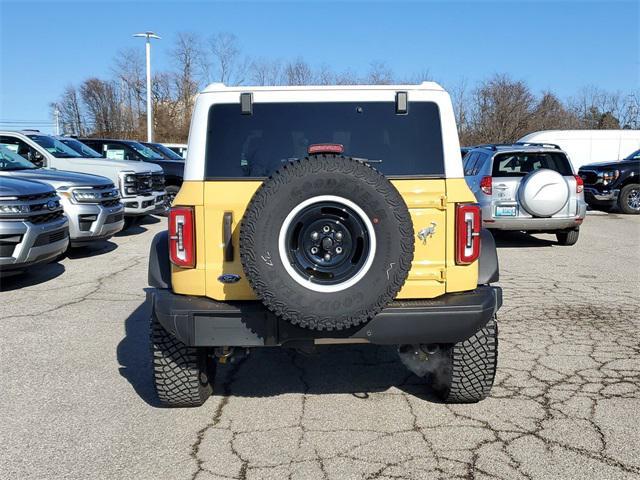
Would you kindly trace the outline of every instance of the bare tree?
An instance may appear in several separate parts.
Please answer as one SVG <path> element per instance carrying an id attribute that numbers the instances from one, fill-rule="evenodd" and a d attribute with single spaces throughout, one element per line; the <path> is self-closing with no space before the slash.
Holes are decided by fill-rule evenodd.
<path id="1" fill-rule="evenodd" d="M 367 83 L 376 85 L 377 84 L 389 84 L 393 83 L 394 76 L 392 71 L 390 67 L 384 62 L 378 61 L 371 62 L 369 70 L 367 74 Z"/>
<path id="2" fill-rule="evenodd" d="M 83 135 L 86 133 L 85 120 L 82 110 L 81 101 L 77 89 L 72 85 L 68 85 L 65 89 L 59 101 L 52 104 L 59 112 L 63 132 L 79 135 Z"/>
<path id="3" fill-rule="evenodd" d="M 121 107 L 121 100 L 118 96 L 116 88 L 113 81 L 106 81 L 96 78 L 89 78 L 82 83 L 80 90 L 82 99 L 87 111 L 88 121 L 93 127 L 94 133 L 99 135 L 116 136 L 121 136 L 126 131 L 123 127 Z"/>
<path id="4" fill-rule="evenodd" d="M 285 83 L 288 85 L 309 85 L 313 83 L 313 73 L 311 68 L 306 61 L 299 57 L 298 58 L 286 64 L 284 68 L 284 73 Z"/>
<path id="5" fill-rule="evenodd" d="M 113 74 L 118 80 L 121 91 L 120 94 L 128 109 L 129 121 L 131 129 L 136 129 L 140 127 L 140 119 L 142 116 L 146 93 L 145 68 L 144 59 L 141 50 L 131 48 L 121 50 L 117 52 L 112 69 Z"/>
<path id="6" fill-rule="evenodd" d="M 186 137 L 188 133 L 189 124 L 194 105 L 195 98 L 199 89 L 199 85 L 197 79 L 197 65 L 201 60 L 203 54 L 200 45 L 200 40 L 195 34 L 182 32 L 178 34 L 176 43 L 174 47 L 171 51 L 171 55 L 175 69 L 175 73 L 173 74 L 175 91 L 175 101 L 179 104 L 179 108 L 182 112 L 182 116 L 176 119 L 175 127 L 180 133 L 180 135 Z M 164 103 L 171 101 L 171 91 L 166 84 L 162 100 Z M 168 80 L 168 77 L 164 77 L 163 80 Z"/>
<path id="7" fill-rule="evenodd" d="M 248 78 L 251 84 L 259 86 L 278 85 L 282 83 L 283 68 L 280 60 L 269 60 L 261 58 L 253 60 L 248 70 Z"/>
<path id="8" fill-rule="evenodd" d="M 242 58 L 241 50 L 238 39 L 234 34 L 223 32 L 210 36 L 208 43 L 208 52 L 209 56 L 205 57 L 201 63 L 203 74 L 207 82 L 215 81 L 224 83 L 228 85 L 235 85 L 243 83 L 246 77 L 247 71 L 251 64 L 248 58 Z"/>
<path id="9" fill-rule="evenodd" d="M 506 142 L 511 142 L 528 133 L 530 116 L 534 105 L 534 97 L 525 83 L 521 81 L 514 81 L 506 75 L 496 75 L 487 81 L 483 82 L 475 91 L 473 97 L 473 110 L 471 124 L 470 140 L 475 143 Z"/>
<path id="10" fill-rule="evenodd" d="M 467 80 L 463 77 L 458 83 L 452 86 L 449 90 L 451 97 L 460 141 L 462 145 L 467 145 L 470 127 L 470 121 L 468 109 L 469 100 L 468 93 Z"/>

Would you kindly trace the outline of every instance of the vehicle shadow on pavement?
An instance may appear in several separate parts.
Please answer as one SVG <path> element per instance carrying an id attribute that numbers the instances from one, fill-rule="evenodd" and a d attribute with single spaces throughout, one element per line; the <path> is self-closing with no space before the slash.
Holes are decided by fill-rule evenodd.
<path id="1" fill-rule="evenodd" d="M 120 366 L 119 372 L 132 386 L 138 395 L 149 405 L 155 407 L 160 407 L 152 382 L 151 357 L 149 343 L 149 326 L 150 310 L 144 301 L 125 321 L 125 335 L 117 347 L 117 359 Z"/>
<path id="2" fill-rule="evenodd" d="M 520 248 L 543 247 L 547 247 L 557 245 L 557 241 L 539 238 L 532 235 L 517 231 L 501 231 L 499 234 L 493 233 L 497 248 Z"/>
<path id="3" fill-rule="evenodd" d="M 270 397 L 286 394 L 310 394 L 314 395 L 335 394 L 347 394 L 361 399 L 368 398 L 369 394 L 397 389 L 420 399 L 434 403 L 442 403 L 427 385 L 426 381 L 409 372 L 399 359 L 395 346 L 357 345 L 320 346 L 315 354 L 307 354 L 289 349 L 273 348 L 254 349 L 250 355 L 236 364 L 218 366 L 214 395 L 220 394 L 241 397 Z"/>
<path id="4" fill-rule="evenodd" d="M 150 225 L 159 223 L 163 221 L 163 218 L 148 215 L 144 217 L 139 219 L 138 219 L 136 223 L 126 228 L 115 234 L 115 237 L 126 237 L 132 235 L 136 235 L 142 233 L 146 231 L 145 225 Z"/>
<path id="5" fill-rule="evenodd" d="M 118 244 L 108 241 L 104 241 L 100 242 L 95 242 L 86 246 L 73 248 L 68 249 L 65 255 L 66 258 L 73 259 L 77 259 L 88 258 L 112 252 L 118 248 Z"/>
<path id="6" fill-rule="evenodd" d="M 240 356 L 233 363 L 218 365 L 213 395 L 245 397 L 270 397 L 285 394 L 348 394 L 360 398 L 367 398 L 369 394 L 395 388 L 430 402 L 441 403 L 427 387 L 425 381 L 409 372 L 401 362 L 394 346 L 353 345 L 320 346 L 314 353 L 304 353 L 290 349 L 274 348 L 256 348 L 247 356 Z M 145 301 L 125 321 L 125 336 L 117 346 L 117 358 L 120 365 L 119 372 L 132 386 L 138 395 L 150 406 L 160 407 L 152 382 L 151 358 L 148 338 L 150 311 Z"/>
<path id="7" fill-rule="evenodd" d="M 38 265 L 33 267 L 24 272 L 19 273 L 15 275 L 0 278 L 0 291 L 9 291 L 32 286 L 47 282 L 63 274 L 66 268 L 60 263 L 48 263 L 50 264 Z"/>

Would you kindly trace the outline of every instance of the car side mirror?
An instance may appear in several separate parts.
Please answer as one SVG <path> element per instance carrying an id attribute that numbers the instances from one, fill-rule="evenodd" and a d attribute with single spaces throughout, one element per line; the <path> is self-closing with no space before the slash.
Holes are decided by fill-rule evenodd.
<path id="1" fill-rule="evenodd" d="M 39 152 L 33 149 L 29 149 L 28 159 L 29 161 L 39 167 L 43 167 L 44 165 L 44 156 Z"/>

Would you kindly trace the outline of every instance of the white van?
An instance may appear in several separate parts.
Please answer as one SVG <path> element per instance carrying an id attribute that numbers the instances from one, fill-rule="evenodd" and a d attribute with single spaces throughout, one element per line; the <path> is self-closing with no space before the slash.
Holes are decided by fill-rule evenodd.
<path id="1" fill-rule="evenodd" d="M 548 130 L 531 133 L 521 138 L 518 142 L 529 143 L 545 143 L 558 145 L 561 149 L 567 153 L 576 172 L 583 165 L 596 162 L 613 161 L 621 160 L 640 148 L 640 130 Z"/>

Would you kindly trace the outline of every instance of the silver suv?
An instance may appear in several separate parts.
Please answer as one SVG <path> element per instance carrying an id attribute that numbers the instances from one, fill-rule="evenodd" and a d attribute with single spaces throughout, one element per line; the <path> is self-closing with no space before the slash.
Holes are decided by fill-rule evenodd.
<path id="1" fill-rule="evenodd" d="M 475 195 L 482 209 L 483 226 L 488 229 L 554 233 L 561 245 L 574 245 L 578 239 L 580 226 L 586 214 L 582 179 L 574 173 L 572 166 L 565 152 L 555 145 L 543 144 L 515 143 L 483 145 L 472 148 L 464 158 L 464 172 L 467 183 Z"/>
<path id="2" fill-rule="evenodd" d="M 50 261 L 65 251 L 69 243 L 68 222 L 55 191 L 50 185 L 28 180 L 0 177 L 0 276 L 4 276 L 36 264 Z"/>
<path id="3" fill-rule="evenodd" d="M 9 177 L 37 181 L 51 185 L 56 190 L 69 222 L 70 238 L 70 246 L 75 247 L 83 246 L 95 241 L 108 239 L 121 230 L 124 225 L 124 210 L 118 190 L 110 180 L 104 177 L 65 171 L 39 168 L 16 153 L 4 146 L 0 145 L 0 182 Z"/>

